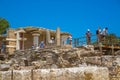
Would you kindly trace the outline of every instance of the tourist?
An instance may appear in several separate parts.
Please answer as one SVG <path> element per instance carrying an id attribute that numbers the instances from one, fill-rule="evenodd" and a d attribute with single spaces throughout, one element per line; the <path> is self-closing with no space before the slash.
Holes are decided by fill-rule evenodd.
<path id="1" fill-rule="evenodd" d="M 32 45 L 32 49 L 35 49 L 34 45 Z"/>
<path id="2" fill-rule="evenodd" d="M 52 40 L 52 44 L 54 44 L 55 40 L 54 42 L 54 37 L 52 37 L 51 40 Z"/>
<path id="3" fill-rule="evenodd" d="M 88 29 L 86 33 L 86 35 L 87 45 L 90 45 L 91 41 L 91 36 L 90 29 Z"/>
<path id="4" fill-rule="evenodd" d="M 100 41 L 100 36 L 101 30 L 99 26 L 97 30 L 96 30 L 97 42 L 98 44 Z"/>
<path id="5" fill-rule="evenodd" d="M 106 29 L 105 27 L 101 33 L 101 39 L 105 39 L 105 36 L 106 38 L 108 28 L 106 26 Z"/>
<path id="6" fill-rule="evenodd" d="M 69 44 L 72 45 L 72 35 L 69 35 L 68 39 L 69 37 Z"/>
<path id="7" fill-rule="evenodd" d="M 54 43 L 54 37 L 52 37 L 49 42 L 50 44 L 51 47 Z"/>
<path id="8" fill-rule="evenodd" d="M 40 44 L 40 48 L 44 48 L 45 46 L 44 41 L 41 41 Z"/>

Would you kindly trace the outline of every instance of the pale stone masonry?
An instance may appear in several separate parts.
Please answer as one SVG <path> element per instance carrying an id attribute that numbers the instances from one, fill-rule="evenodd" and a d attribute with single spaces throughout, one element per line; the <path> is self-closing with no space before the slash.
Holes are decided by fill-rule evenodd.
<path id="1" fill-rule="evenodd" d="M 11 78 L 12 74 L 12 71 L 0 71 L 0 80 L 12 80 L 12 76 Z"/>
<path id="2" fill-rule="evenodd" d="M 57 28 L 55 32 L 55 30 L 51 30 L 43 28 L 29 27 L 27 27 L 25 28 L 10 29 L 7 31 L 7 35 L 4 39 L 4 41 L 2 36 L 1 38 L 0 36 L 1 43 L 0 41 L 0 46 L 2 42 L 3 40 L 4 42 L 6 46 L 6 52 L 10 54 L 14 54 L 12 53 L 16 50 L 21 50 L 28 49 L 32 48 L 33 44 L 35 47 L 39 47 L 40 42 L 43 41 L 44 41 L 44 42 L 46 46 L 46 47 L 50 45 L 52 40 L 52 46 L 53 44 L 57 46 L 61 46 L 63 45 L 62 41 L 64 40 L 65 42 L 65 38 L 63 40 L 63 36 L 66 37 L 67 40 L 67 38 L 70 34 L 66 32 L 60 32 L 60 28 Z"/>
<path id="3" fill-rule="evenodd" d="M 44 69 L 28 70 L 13 70 L 13 73 L 12 70 L 10 74 L 10 71 L 1 71 L 0 74 L 0 80 L 110 80 L 109 77 L 109 72 L 107 68 L 103 67 L 93 67 L 87 66 L 89 67 L 81 67 L 69 68 L 53 69 Z"/>

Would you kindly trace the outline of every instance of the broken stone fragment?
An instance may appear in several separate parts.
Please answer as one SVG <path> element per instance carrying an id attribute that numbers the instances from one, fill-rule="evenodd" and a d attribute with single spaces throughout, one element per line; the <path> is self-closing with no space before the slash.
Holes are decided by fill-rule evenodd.
<path id="1" fill-rule="evenodd" d="M 10 67 L 10 64 L 0 64 L 0 71 L 8 71 Z"/>

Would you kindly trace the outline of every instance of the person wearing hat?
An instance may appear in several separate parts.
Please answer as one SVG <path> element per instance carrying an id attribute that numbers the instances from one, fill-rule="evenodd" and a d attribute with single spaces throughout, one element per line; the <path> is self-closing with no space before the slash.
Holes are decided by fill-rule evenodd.
<path id="1" fill-rule="evenodd" d="M 101 33 L 101 38 L 104 39 L 106 37 L 108 28 L 106 26 L 106 29 L 105 27 Z"/>
<path id="2" fill-rule="evenodd" d="M 86 33 L 86 35 L 87 45 L 90 45 L 91 41 L 91 36 L 90 29 L 88 29 Z"/>
<path id="3" fill-rule="evenodd" d="M 69 37 L 69 44 L 72 45 L 72 35 L 69 35 L 68 39 Z"/>

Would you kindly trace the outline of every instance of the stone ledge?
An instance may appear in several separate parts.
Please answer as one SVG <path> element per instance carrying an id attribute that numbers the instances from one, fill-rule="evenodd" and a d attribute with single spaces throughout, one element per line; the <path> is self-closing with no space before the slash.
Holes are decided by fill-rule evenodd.
<path id="1" fill-rule="evenodd" d="M 89 79 L 94 80 L 109 80 L 109 72 L 107 68 L 105 67 L 91 67 L 87 66 L 89 67 L 79 67 L 69 68 L 53 69 L 44 69 L 28 70 L 21 70 L 5 71 L 0 71 L 0 80 L 91 80 Z"/>

